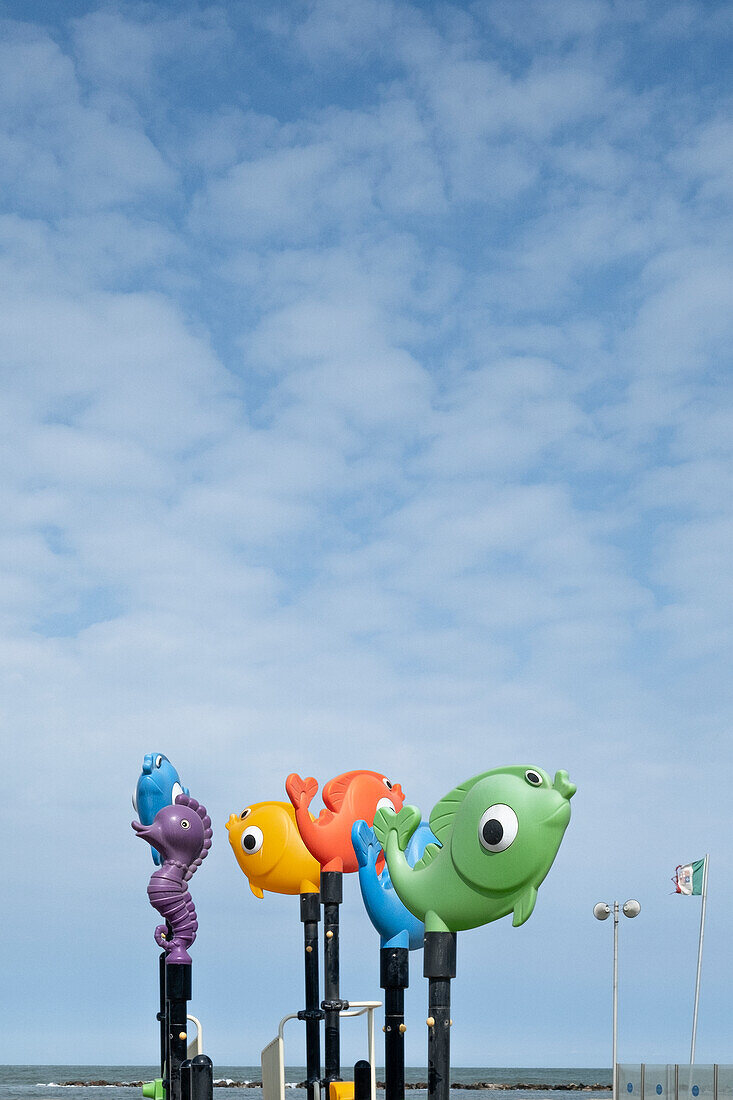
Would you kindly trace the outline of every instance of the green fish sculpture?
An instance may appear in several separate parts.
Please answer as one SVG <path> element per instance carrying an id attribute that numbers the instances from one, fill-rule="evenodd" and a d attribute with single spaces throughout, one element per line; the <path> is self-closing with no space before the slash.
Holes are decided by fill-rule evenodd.
<path id="1" fill-rule="evenodd" d="M 415 916 L 424 921 L 426 932 L 454 932 L 477 927 L 513 913 L 513 926 L 524 924 L 534 909 L 538 889 L 553 863 L 570 818 L 570 800 L 577 789 L 565 771 L 558 771 L 553 782 L 544 770 L 531 766 L 512 766 L 484 772 L 455 787 L 433 809 L 428 823 L 439 843 L 428 845 L 422 858 L 411 868 L 403 854 L 422 817 L 418 808 L 407 805 L 398 813 L 382 808 L 375 815 L 373 829 L 383 847 L 391 879 L 399 898 Z"/>

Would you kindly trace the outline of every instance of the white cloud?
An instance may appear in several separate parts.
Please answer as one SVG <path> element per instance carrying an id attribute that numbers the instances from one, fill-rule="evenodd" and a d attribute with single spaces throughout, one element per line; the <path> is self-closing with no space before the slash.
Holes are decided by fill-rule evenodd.
<path id="1" fill-rule="evenodd" d="M 93 210 L 121 202 L 137 200 L 172 189 L 176 182 L 175 174 L 139 124 L 116 120 L 111 111 L 90 101 L 82 91 L 71 59 L 45 34 L 25 27 L 9 35 L 0 49 L 0 98 L 6 123 L 0 132 L 1 180 L 18 209 L 54 216 L 80 210 Z"/>
<path id="2" fill-rule="evenodd" d="M 59 903 L 59 925 L 47 930 L 49 956 L 64 937 L 84 945 L 64 994 L 83 1000 L 83 972 L 105 973 L 108 942 L 92 934 L 115 912 L 134 912 L 117 952 L 132 963 L 120 1010 L 139 1020 L 139 987 L 155 956 L 144 888 L 150 868 L 128 836 L 126 803 L 143 753 L 165 749 L 215 816 L 216 842 L 194 894 L 204 916 L 195 951 L 214 1055 L 235 1053 L 218 943 L 235 928 L 295 935 L 280 911 L 244 909 L 221 825 L 231 811 L 256 797 L 281 797 L 284 776 L 294 766 L 324 779 L 354 764 L 387 768 L 426 810 L 449 785 L 487 766 L 521 760 L 568 768 L 579 778 L 576 819 L 526 936 L 498 927 L 466 941 L 465 1020 L 481 1018 L 481 991 L 470 975 L 491 948 L 497 988 L 527 989 L 537 1004 L 555 993 L 534 962 L 546 942 L 573 958 L 588 935 L 589 898 L 642 885 L 650 906 L 660 905 L 658 879 L 728 829 L 724 806 L 710 792 L 711 759 L 728 766 L 730 653 L 730 283 L 722 147 L 728 138 L 712 72 L 703 97 L 637 58 L 638 35 L 654 35 L 663 50 L 664 27 L 641 27 L 632 6 L 475 4 L 469 11 L 380 2 L 322 1 L 246 15 L 222 8 L 162 16 L 138 8 L 100 8 L 54 34 L 28 24 L 11 32 L 1 75 L 3 166 L 12 211 L 1 216 L 0 337 L 3 345 L 2 719 L 14 770 L 8 796 L 17 888 L 6 916 L 12 942 L 25 942 L 29 899 Z M 578 1050 L 592 1062 L 607 1056 L 586 1009 L 598 979 L 589 950 L 568 1011 Z M 644 941 L 650 973 L 666 974 L 678 934 L 671 928 Z M 354 937 L 346 965 L 365 984 L 370 964 L 356 906 L 346 923 Z M 549 1020 L 528 1022 L 529 1036 L 547 1061 L 560 1049 Z M 118 1033 L 95 1038 L 74 1057 L 125 1055 Z M 107 877 L 103 894 L 76 903 L 92 862 Z M 505 1030 L 506 1060 L 522 1060 L 528 1037 Z M 261 957 L 234 957 L 252 982 L 264 985 Z M 458 1049 L 468 1061 L 483 1037 L 466 1023 Z M 38 801 L 52 791 L 58 825 L 49 833 Z M 127 1051 L 154 1037 L 127 1025 Z M 687 806 L 678 797 L 672 767 L 685 773 Z M 278 974 L 277 997 L 293 999 L 287 973 Z M 6 1048 L 33 1057 L 23 1032 Z M 725 1048 L 724 1013 L 709 1033 Z M 682 1009 L 670 1008 L 670 1029 L 681 1027 Z M 261 1006 L 275 1022 L 288 1005 Z M 67 1038 L 46 1057 L 67 1055 Z"/>

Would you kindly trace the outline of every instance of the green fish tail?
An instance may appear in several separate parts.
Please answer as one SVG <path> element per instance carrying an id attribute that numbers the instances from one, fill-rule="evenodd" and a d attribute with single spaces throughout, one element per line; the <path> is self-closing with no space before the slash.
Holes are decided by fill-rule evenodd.
<path id="1" fill-rule="evenodd" d="M 374 817 L 373 829 L 382 847 L 386 849 L 388 837 L 392 833 L 396 833 L 399 848 L 404 851 L 411 837 L 421 822 L 421 813 L 417 807 L 406 805 L 397 813 L 386 808 L 379 809 Z"/>

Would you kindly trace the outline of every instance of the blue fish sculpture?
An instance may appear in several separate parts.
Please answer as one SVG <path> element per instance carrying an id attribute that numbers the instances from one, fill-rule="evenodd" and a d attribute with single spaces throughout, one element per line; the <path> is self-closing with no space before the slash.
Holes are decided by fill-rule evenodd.
<path id="1" fill-rule="evenodd" d="M 423 922 L 413 915 L 402 902 L 393 886 L 387 864 L 378 873 L 377 866 L 383 851 L 372 829 L 364 820 L 355 822 L 352 828 L 352 842 L 359 865 L 358 874 L 362 896 L 368 916 L 380 936 L 380 947 L 403 947 L 414 950 L 423 947 L 424 927 Z M 427 844 L 436 842 L 428 823 L 422 822 L 411 837 L 405 854 L 411 867 L 422 857 Z"/>
<path id="2" fill-rule="evenodd" d="M 136 790 L 132 800 L 139 822 L 144 826 L 150 826 L 159 810 L 174 803 L 179 794 L 189 795 L 189 790 L 182 786 L 177 770 L 165 755 L 160 753 L 149 753 L 144 756 L 141 774 L 137 782 Z M 162 861 L 159 852 L 151 846 L 152 855 L 155 865 L 160 866 Z"/>

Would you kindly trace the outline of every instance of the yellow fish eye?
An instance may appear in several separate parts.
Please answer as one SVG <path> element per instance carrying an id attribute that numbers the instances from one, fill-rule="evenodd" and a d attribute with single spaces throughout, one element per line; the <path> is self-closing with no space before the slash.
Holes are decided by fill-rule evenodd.
<path id="1" fill-rule="evenodd" d="M 244 820 L 249 816 L 251 812 L 251 808 L 245 808 L 240 815 L 240 820 Z"/>
<path id="2" fill-rule="evenodd" d="M 262 830 L 255 826 L 251 826 L 242 834 L 241 843 L 243 850 L 246 854 L 254 854 L 261 849 L 264 839 Z"/>

